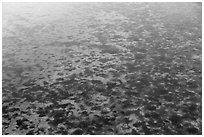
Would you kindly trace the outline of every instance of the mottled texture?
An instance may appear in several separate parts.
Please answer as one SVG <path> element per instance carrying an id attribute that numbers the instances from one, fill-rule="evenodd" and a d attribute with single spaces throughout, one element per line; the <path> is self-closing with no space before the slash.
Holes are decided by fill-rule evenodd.
<path id="1" fill-rule="evenodd" d="M 202 72 L 201 65 L 202 45 L 201 3 L 3 3 L 3 41 L 2 52 L 3 56 L 2 63 L 2 108 L 2 130 L 3 134 L 25 134 L 29 135 L 36 134 L 125 134 L 202 134 Z"/>

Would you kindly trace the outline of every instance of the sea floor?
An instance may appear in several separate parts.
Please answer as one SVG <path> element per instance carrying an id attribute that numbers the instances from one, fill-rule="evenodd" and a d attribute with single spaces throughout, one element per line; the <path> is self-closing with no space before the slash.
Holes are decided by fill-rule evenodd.
<path id="1" fill-rule="evenodd" d="M 75 134 L 120 135 L 148 135 L 202 134 L 202 14 L 202 5 L 198 3 L 3 3 L 2 62 L 2 131 L 3 135 L 12 134 L 19 134 L 34 135 L 43 134 L 48 135 Z"/>

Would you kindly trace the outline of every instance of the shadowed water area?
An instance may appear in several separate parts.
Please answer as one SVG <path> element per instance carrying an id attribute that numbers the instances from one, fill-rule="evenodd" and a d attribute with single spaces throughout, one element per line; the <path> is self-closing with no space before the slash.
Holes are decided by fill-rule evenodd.
<path id="1" fill-rule="evenodd" d="M 47 135 L 68 134 L 76 135 L 81 134 L 114 135 L 118 134 L 125 135 L 151 135 L 162 134 L 166 135 L 181 134 L 189 135 L 202 134 L 202 35 L 202 3 L 3 3 L 2 7 L 3 11 L 2 52 L 2 131 L 4 135 L 11 134 L 20 134 L 33 135 L 43 134 Z"/>

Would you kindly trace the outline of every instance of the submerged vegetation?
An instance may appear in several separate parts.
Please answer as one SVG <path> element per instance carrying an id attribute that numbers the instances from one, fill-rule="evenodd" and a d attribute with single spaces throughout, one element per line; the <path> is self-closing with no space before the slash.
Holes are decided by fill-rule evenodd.
<path id="1" fill-rule="evenodd" d="M 3 11 L 2 80 L 2 131 L 4 135 L 11 134 L 24 134 L 28 135 L 39 134 L 71 134 L 75 135 L 82 134 L 121 134 L 125 135 L 134 134 L 166 134 L 202 134 L 202 72 L 201 68 L 202 40 L 201 6 L 196 3 L 65 3 L 3 3 Z"/>

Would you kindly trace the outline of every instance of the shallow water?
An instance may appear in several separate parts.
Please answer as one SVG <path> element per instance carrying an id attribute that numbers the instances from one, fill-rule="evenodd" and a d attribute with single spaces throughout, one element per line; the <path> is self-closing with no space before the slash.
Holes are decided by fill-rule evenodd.
<path id="1" fill-rule="evenodd" d="M 166 134 L 202 134 L 202 116 L 201 112 L 202 106 L 202 73 L 201 66 L 202 20 L 201 13 L 202 7 L 200 3 L 3 3 L 2 72 L 2 118 L 3 134 L 109 134 Z"/>

